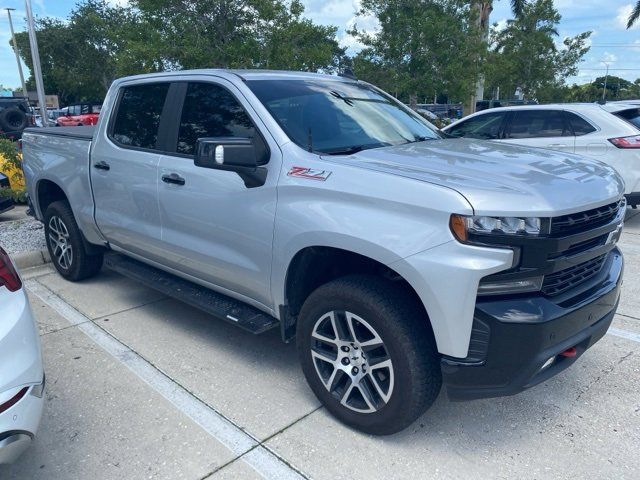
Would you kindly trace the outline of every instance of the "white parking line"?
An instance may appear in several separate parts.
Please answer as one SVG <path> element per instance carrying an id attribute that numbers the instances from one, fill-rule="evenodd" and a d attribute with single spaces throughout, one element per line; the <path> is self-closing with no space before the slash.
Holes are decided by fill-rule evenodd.
<path id="1" fill-rule="evenodd" d="M 24 282 L 27 289 L 94 341 L 100 347 L 120 362 L 209 434 L 232 451 L 264 478 L 269 479 L 286 479 L 299 480 L 305 477 L 265 447 L 256 439 L 242 430 L 211 407 L 197 398 L 131 349 L 96 325 L 91 320 L 35 279 L 29 279 Z"/>
<path id="2" fill-rule="evenodd" d="M 610 327 L 607 333 L 623 338 L 634 341 L 640 343 L 640 334 L 633 332 L 613 327 Z"/>

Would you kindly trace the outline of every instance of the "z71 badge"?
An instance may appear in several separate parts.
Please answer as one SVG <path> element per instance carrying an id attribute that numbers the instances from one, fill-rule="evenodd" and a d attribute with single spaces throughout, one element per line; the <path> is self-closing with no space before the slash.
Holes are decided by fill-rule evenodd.
<path id="1" fill-rule="evenodd" d="M 289 176 L 303 178 L 313 180 L 321 181 L 325 181 L 331 175 L 332 171 L 322 170 L 318 170 L 305 167 L 292 167 L 289 171 L 287 175 Z"/>

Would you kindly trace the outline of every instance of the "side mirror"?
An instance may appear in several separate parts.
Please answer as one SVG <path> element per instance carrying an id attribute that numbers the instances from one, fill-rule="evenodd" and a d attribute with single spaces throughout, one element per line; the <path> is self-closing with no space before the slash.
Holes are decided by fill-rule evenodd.
<path id="1" fill-rule="evenodd" d="M 269 157 L 269 151 L 261 138 L 230 137 L 206 137 L 197 139 L 194 165 L 200 167 L 237 172 L 244 181 L 246 186 L 250 188 L 263 185 L 266 180 L 267 169 L 261 166 L 267 164 Z"/>
<path id="2" fill-rule="evenodd" d="M 229 169 L 254 169 L 258 166 L 259 160 L 257 150 L 251 138 L 227 137 L 210 137 L 208 138 L 198 138 L 196 147 L 195 165 L 206 168 Z"/>

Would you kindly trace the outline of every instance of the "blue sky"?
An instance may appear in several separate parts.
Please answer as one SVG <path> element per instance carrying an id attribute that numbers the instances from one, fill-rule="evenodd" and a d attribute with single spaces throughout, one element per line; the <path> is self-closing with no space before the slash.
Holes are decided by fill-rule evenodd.
<path id="1" fill-rule="evenodd" d="M 589 30 L 594 32 L 591 38 L 592 48 L 581 65 L 579 74 L 569 82 L 584 83 L 604 74 L 605 68 L 604 62 L 609 63 L 610 73 L 633 81 L 640 76 L 640 21 L 632 30 L 625 30 L 625 24 L 634 0 L 556 0 L 555 4 L 562 16 L 559 32 L 561 37 L 570 36 Z M 354 18 L 360 0 L 302 0 L 306 7 L 305 15 L 316 23 L 337 25 L 339 29 L 338 36 L 342 45 L 347 46 L 353 51 L 357 50 L 358 46 L 354 39 L 345 34 L 345 28 L 356 22 L 359 27 L 375 31 L 375 20 L 368 18 Z M 15 59 L 8 42 L 10 37 L 7 17 L 5 10 L 0 10 L 0 85 L 11 87 L 20 86 Z M 32 0 L 34 13 L 38 16 L 53 16 L 64 19 L 76 3 L 76 0 Z M 12 14 L 16 31 L 25 30 L 25 7 L 24 0 L 0 0 L 0 8 L 10 7 L 17 9 Z M 491 18 L 492 22 L 504 22 L 510 16 L 508 0 L 496 0 Z M 114 4 L 124 4 L 127 0 L 109 0 Z"/>

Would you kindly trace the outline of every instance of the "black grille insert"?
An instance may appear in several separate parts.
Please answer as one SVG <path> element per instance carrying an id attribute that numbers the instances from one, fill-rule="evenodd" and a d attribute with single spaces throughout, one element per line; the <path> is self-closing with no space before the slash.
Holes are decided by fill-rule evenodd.
<path id="1" fill-rule="evenodd" d="M 614 202 L 614 203 L 586 211 L 566 215 L 553 218 L 551 222 L 551 235 L 556 236 L 581 232 L 593 229 L 611 222 L 616 216 L 623 202 Z"/>
<path id="2" fill-rule="evenodd" d="M 548 296 L 552 296 L 560 294 L 579 284 L 584 282 L 598 273 L 602 267 L 606 257 L 606 253 L 588 261 L 552 274 L 545 276 L 542 288 L 542 293 Z"/>

